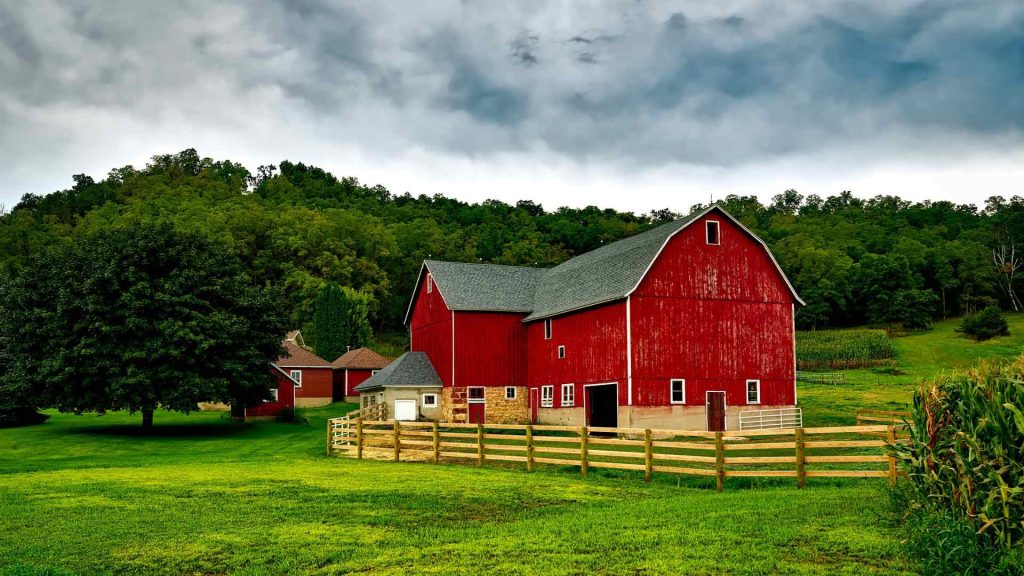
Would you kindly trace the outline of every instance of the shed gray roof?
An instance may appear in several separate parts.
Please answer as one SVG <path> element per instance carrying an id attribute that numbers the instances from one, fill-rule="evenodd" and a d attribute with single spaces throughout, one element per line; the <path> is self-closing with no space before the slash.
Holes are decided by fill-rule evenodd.
<path id="1" fill-rule="evenodd" d="M 529 313 L 523 321 L 535 320 L 624 298 L 635 289 L 669 238 L 674 234 L 713 210 L 720 212 L 762 245 L 769 254 L 797 302 L 803 304 L 765 244 L 738 221 L 718 206 L 712 207 L 580 255 L 549 269 L 432 261 L 424 262 L 417 285 L 422 281 L 424 270 L 428 270 L 450 309 L 470 311 L 479 310 Z M 415 293 L 406 318 L 408 322 L 415 299 Z"/>
<path id="2" fill-rule="evenodd" d="M 407 352 L 354 388 L 357 391 L 361 392 L 384 387 L 442 387 L 442 382 L 425 352 Z"/>

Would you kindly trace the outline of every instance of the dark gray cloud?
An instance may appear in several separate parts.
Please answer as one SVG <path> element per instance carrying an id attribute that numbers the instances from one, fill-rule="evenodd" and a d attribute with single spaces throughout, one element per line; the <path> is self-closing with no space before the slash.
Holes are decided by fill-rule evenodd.
<path id="1" fill-rule="evenodd" d="M 114 166 L 194 140 L 220 148 L 235 143 L 242 156 L 296 157 L 318 148 L 356 149 L 366 158 L 391 158 L 409 151 L 480 162 L 487 157 L 514 154 L 643 171 L 678 165 L 738 168 L 828 150 L 882 150 L 899 155 L 919 145 L 934 148 L 942 142 L 1020 146 L 1024 111 L 1024 5 L 1014 0 L 913 2 L 731 2 L 670 7 L 624 0 L 577 7 L 545 3 L 438 2 L 340 3 L 323 0 L 146 2 L 117 0 L 102 3 L 0 0 L 0 157 L 11 166 L 0 173 L 0 194 L 8 199 L 41 180 L 31 175 L 48 168 L 72 170 L 76 162 Z M 139 150 L 131 159 L 117 157 L 127 150 Z"/>

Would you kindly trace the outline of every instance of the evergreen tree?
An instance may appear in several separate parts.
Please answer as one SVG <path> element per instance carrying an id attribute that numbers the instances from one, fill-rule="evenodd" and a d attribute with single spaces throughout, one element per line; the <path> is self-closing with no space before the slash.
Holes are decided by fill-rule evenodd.
<path id="1" fill-rule="evenodd" d="M 345 347 L 347 343 L 347 320 L 349 304 L 340 287 L 335 282 L 327 282 L 320 290 L 316 299 L 314 319 L 314 336 L 316 353 L 322 358 L 332 361 L 346 351 Z"/>

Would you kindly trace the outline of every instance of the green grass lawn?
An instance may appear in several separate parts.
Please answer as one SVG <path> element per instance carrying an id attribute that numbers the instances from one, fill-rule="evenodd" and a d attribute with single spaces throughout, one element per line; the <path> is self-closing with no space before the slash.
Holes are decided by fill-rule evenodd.
<path id="1" fill-rule="evenodd" d="M 233 424 L 222 413 L 157 414 L 155 434 L 141 436 L 138 417 L 119 413 L 79 416 L 56 414 L 40 426 L 0 430 L 0 575 L 109 574 L 599 574 L 905 574 L 915 569 L 903 558 L 899 530 L 889 512 L 884 481 L 811 479 L 804 491 L 783 480 L 728 480 L 725 493 L 716 493 L 707 480 L 657 475 L 649 486 L 635 473 L 593 469 L 585 481 L 577 472 L 547 467 L 530 474 L 520 468 L 396 463 L 325 457 L 325 418 L 345 413 L 353 406 L 340 404 L 306 411 L 308 424 Z M 850 424 L 856 408 L 900 408 L 908 403 L 915 382 L 984 357 L 1011 357 L 1024 348 L 1024 315 L 1010 316 L 1012 336 L 977 345 L 954 334 L 955 321 L 938 323 L 933 331 L 896 339 L 898 376 L 871 369 L 846 371 L 847 386 L 800 385 L 799 394 L 807 425 Z"/>

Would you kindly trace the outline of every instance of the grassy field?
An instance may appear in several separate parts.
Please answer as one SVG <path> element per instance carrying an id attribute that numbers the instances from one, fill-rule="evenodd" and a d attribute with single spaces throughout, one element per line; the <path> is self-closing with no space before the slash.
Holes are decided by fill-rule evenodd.
<path id="1" fill-rule="evenodd" d="M 219 413 L 157 414 L 155 435 L 139 436 L 139 417 L 117 413 L 81 416 L 55 414 L 41 426 L 0 430 L 0 575 L 122 574 L 584 574 L 908 574 L 915 570 L 902 556 L 899 530 L 889 513 L 884 481 L 815 479 L 802 491 L 787 481 L 728 481 L 725 493 L 716 493 L 706 481 L 659 476 L 648 486 L 634 473 L 594 470 L 586 481 L 575 472 L 547 468 L 529 475 L 520 469 L 359 461 L 324 457 L 325 419 L 352 408 L 341 404 L 307 411 L 308 424 L 235 424 Z M 1010 317 L 1013 336 L 978 345 L 955 335 L 953 322 L 938 323 L 934 331 L 896 339 L 898 376 L 869 369 L 848 371 L 846 386 L 804 385 L 799 390 L 808 425 L 851 423 L 856 407 L 899 407 L 908 402 L 914 381 L 982 357 L 1018 355 L 1024 344 L 1024 316 Z"/>

